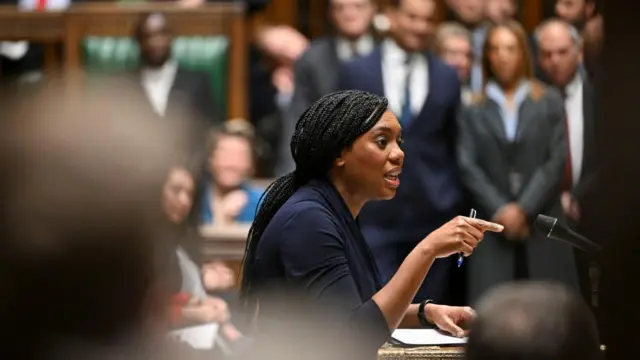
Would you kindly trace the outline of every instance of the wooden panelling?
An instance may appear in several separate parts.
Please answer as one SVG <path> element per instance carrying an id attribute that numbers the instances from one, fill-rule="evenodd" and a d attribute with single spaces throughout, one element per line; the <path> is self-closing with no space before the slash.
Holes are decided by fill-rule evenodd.
<path id="1" fill-rule="evenodd" d="M 542 13 L 543 5 L 541 0 L 522 0 L 521 3 L 522 11 L 521 9 L 522 19 L 522 23 L 525 29 L 529 32 L 533 32 L 538 24 L 542 21 Z"/>
<path id="2" fill-rule="evenodd" d="M 51 72 L 57 70 L 60 66 L 60 60 L 57 53 L 56 45 L 63 42 L 65 31 L 65 18 L 63 13 L 57 12 L 22 12 L 17 10 L 15 6 L 0 6 L 0 40 L 26 40 L 32 42 L 45 44 L 45 59 L 44 68 L 45 72 Z"/>

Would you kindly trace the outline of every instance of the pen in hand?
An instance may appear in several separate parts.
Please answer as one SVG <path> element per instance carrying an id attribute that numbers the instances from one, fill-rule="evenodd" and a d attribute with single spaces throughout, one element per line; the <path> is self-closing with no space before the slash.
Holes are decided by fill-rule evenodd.
<path id="1" fill-rule="evenodd" d="M 461 253 L 460 253 L 458 258 L 457 263 L 458 268 L 460 268 L 462 264 L 464 259 L 464 255 Z M 469 218 L 476 218 L 476 210 L 472 208 L 470 211 Z"/>

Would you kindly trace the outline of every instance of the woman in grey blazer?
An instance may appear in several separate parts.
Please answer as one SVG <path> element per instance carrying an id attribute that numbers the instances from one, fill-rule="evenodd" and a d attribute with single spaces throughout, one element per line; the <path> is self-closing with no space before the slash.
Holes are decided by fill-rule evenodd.
<path id="1" fill-rule="evenodd" d="M 560 199 L 566 152 L 563 100 L 558 92 L 534 80 L 532 63 L 524 30 L 517 22 L 508 22 L 489 29 L 483 53 L 482 63 L 485 81 L 482 93 L 475 98 L 471 105 L 460 112 L 458 156 L 463 183 L 470 193 L 479 216 L 505 225 L 504 234 L 486 234 L 484 241 L 467 261 L 469 301 L 473 304 L 486 290 L 501 283 L 522 279 L 531 279 L 556 281 L 577 289 L 577 278 L 572 249 L 567 245 L 549 240 L 532 232 L 531 224 L 539 213 L 561 218 L 563 214 Z"/>

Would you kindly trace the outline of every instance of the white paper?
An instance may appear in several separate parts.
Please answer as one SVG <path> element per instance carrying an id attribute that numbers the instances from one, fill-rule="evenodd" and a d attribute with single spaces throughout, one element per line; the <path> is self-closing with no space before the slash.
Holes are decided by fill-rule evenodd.
<path id="1" fill-rule="evenodd" d="M 181 329 L 170 332 L 170 336 L 179 341 L 184 342 L 196 349 L 212 349 L 214 345 L 218 332 L 219 324 L 215 323 L 209 323 L 211 324 L 200 325 Z"/>
<path id="2" fill-rule="evenodd" d="M 28 50 L 29 46 L 28 42 L 24 41 L 18 41 L 14 42 L 10 41 L 0 42 L 0 54 L 10 59 L 15 61 L 20 59 L 24 57 Z"/>
<path id="3" fill-rule="evenodd" d="M 397 329 L 392 334 L 392 338 L 404 344 L 409 345 L 435 346 L 444 345 L 449 345 L 464 344 L 467 342 L 467 338 L 460 338 L 448 335 L 439 330 L 433 329 Z"/>

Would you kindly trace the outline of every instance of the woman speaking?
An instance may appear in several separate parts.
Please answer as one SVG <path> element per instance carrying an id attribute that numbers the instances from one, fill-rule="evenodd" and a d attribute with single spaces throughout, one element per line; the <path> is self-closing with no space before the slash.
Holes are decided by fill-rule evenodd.
<path id="1" fill-rule="evenodd" d="M 400 147 L 402 140 L 400 123 L 389 109 L 386 98 L 360 91 L 342 91 L 325 96 L 312 105 L 299 119 L 291 142 L 291 151 L 296 164 L 295 171 L 276 180 L 267 190 L 249 234 L 244 261 L 242 295 L 257 311 L 256 351 L 261 358 L 318 357 L 329 359 L 374 359 L 378 350 L 389 338 L 390 332 L 399 327 L 417 327 L 432 324 L 457 336 L 464 336 L 463 325 L 474 316 L 472 309 L 437 305 L 427 301 L 412 306 L 411 302 L 435 259 L 458 253 L 471 254 L 482 238 L 484 231 L 502 231 L 502 225 L 464 217 L 457 217 L 423 239 L 407 257 L 393 278 L 386 285 L 381 284 L 376 266 L 358 225 L 357 215 L 367 201 L 392 199 L 399 185 L 404 155 Z"/>

